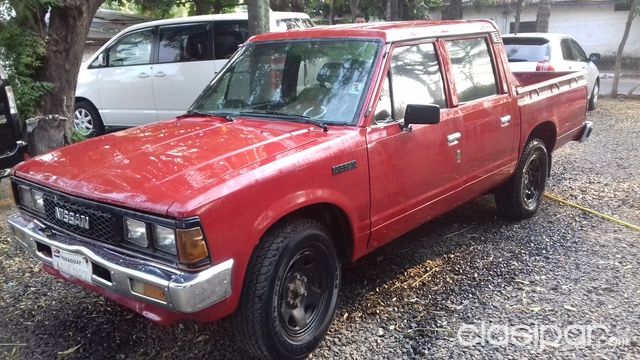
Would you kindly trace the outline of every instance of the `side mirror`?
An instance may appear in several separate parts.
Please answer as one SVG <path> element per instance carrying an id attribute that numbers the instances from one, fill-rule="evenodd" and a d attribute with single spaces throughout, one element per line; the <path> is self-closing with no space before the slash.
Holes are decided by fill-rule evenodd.
<path id="1" fill-rule="evenodd" d="M 599 62 L 601 58 L 601 54 L 599 53 L 591 53 L 589 56 L 589 60 L 594 63 L 598 63 Z"/>
<path id="2" fill-rule="evenodd" d="M 406 130 L 410 130 L 410 125 L 415 124 L 438 124 L 440 121 L 440 107 L 437 105 L 428 105 L 408 104 L 405 113 L 403 129 Z"/>

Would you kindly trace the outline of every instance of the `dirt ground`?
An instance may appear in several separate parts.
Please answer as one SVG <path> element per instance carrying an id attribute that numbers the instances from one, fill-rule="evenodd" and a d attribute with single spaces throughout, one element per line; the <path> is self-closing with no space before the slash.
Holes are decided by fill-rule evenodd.
<path id="1" fill-rule="evenodd" d="M 345 269 L 339 308 L 327 338 L 310 357 L 348 359 L 453 358 L 461 359 L 580 358 L 634 359 L 640 357 L 640 232 L 547 199 L 536 217 L 516 224 L 497 219 L 492 197 L 482 197 L 426 224 Z M 170 327 L 159 327 L 114 303 L 42 273 L 39 262 L 10 240 L 5 217 L 14 212 L 6 179 L 0 186 L 0 358 L 19 359 L 83 358 L 102 359 L 243 359 L 225 321 L 212 324 L 186 323 Z M 556 152 L 547 192 L 640 226 L 640 152 L 637 145 L 640 134 L 640 102 L 606 100 L 588 118 L 596 124 L 592 138 L 584 144 L 572 143 Z"/>

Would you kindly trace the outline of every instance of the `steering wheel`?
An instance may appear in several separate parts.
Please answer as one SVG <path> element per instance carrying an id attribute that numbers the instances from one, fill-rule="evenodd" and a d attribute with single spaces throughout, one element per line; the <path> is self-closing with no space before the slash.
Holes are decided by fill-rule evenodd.
<path id="1" fill-rule="evenodd" d="M 326 114 L 327 110 L 324 106 L 321 105 L 317 107 L 315 106 L 310 107 L 303 112 L 303 116 L 306 116 L 315 119 L 319 118 Z M 311 115 L 318 107 L 321 111 L 319 113 L 315 115 Z"/>

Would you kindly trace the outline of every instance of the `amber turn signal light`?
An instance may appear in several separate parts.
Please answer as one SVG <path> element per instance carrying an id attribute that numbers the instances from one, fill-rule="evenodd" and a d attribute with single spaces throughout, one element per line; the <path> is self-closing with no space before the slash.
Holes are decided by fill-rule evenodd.
<path id="1" fill-rule="evenodd" d="M 188 229 L 184 230 L 179 228 L 176 232 L 177 238 L 178 255 L 179 259 L 182 264 L 191 265 L 197 263 L 209 256 L 208 251 L 201 229 L 199 228 Z"/>

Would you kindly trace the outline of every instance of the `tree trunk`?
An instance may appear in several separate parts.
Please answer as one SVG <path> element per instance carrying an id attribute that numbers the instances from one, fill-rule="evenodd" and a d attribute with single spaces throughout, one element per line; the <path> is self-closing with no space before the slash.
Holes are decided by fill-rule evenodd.
<path id="1" fill-rule="evenodd" d="M 398 0 L 388 0 L 389 2 L 389 8 L 388 21 L 395 21 L 399 20 L 398 7 Z"/>
<path id="2" fill-rule="evenodd" d="M 442 20 L 458 20 L 463 18 L 462 4 L 462 0 L 450 0 L 448 5 L 445 8 L 442 14 Z"/>
<path id="3" fill-rule="evenodd" d="M 287 1 L 285 0 L 270 0 L 269 3 L 271 10 L 276 11 L 288 11 L 289 9 L 289 5 Z"/>
<path id="4" fill-rule="evenodd" d="M 537 11 L 536 20 L 536 32 L 543 32 L 545 33 L 549 31 L 549 27 L 550 9 L 551 5 L 549 0 L 541 0 L 538 7 Z"/>
<path id="5" fill-rule="evenodd" d="M 291 11 L 298 12 L 305 12 L 305 4 L 304 0 L 292 0 L 291 5 Z"/>
<path id="6" fill-rule="evenodd" d="M 50 82 L 55 85 L 55 90 L 51 93 L 44 96 L 42 102 L 41 111 L 42 115 L 58 115 L 67 119 L 66 121 L 44 122 L 39 122 L 38 126 L 64 127 L 64 143 L 70 145 L 77 79 L 87 35 L 93 18 L 98 8 L 105 0 L 59 0 L 57 4 L 51 8 L 46 36 L 46 55 L 40 81 Z M 36 143 L 57 143 L 46 137 L 42 138 L 33 138 Z M 44 132 L 45 133 L 57 133 L 56 131 Z M 41 146 L 38 148 L 47 148 L 47 146 Z"/>
<path id="7" fill-rule="evenodd" d="M 247 0 L 248 20 L 248 28 L 250 35 L 255 35 L 265 33 L 269 31 L 269 0 Z"/>
<path id="8" fill-rule="evenodd" d="M 519 33 L 519 30 L 521 18 L 521 14 L 524 4 L 524 0 L 517 0 L 515 6 L 516 4 L 516 7 L 514 17 L 514 33 L 517 34 Z"/>
<path id="9" fill-rule="evenodd" d="M 335 0 L 328 0 L 329 2 L 329 16 L 328 14 L 329 20 L 329 25 L 331 25 L 335 24 L 335 19 L 334 6 Z"/>
<path id="10" fill-rule="evenodd" d="M 204 15 L 211 14 L 214 6 L 210 0 L 194 0 L 194 15 Z M 218 1 L 219 4 L 222 1 Z"/>
<path id="11" fill-rule="evenodd" d="M 618 97 L 618 88 L 621 72 L 623 52 L 629 35 L 631 26 L 634 19 L 636 15 L 637 0 L 632 0 L 627 19 L 623 36 L 618 48 L 616 55 L 614 71 L 614 76 L 611 93 L 610 94 L 611 97 Z"/>
<path id="12" fill-rule="evenodd" d="M 359 13 L 359 8 L 360 0 L 349 0 L 350 12 L 351 12 L 352 20 L 355 24 L 357 18 L 360 14 Z"/>

